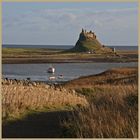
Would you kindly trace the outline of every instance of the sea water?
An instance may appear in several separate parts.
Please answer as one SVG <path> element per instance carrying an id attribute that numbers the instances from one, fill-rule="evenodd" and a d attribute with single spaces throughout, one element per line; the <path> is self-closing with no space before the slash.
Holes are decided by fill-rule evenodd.
<path id="1" fill-rule="evenodd" d="M 56 77 L 56 81 L 66 81 L 70 80 L 83 76 L 91 75 L 100 73 L 104 71 L 112 68 L 131 67 L 137 67 L 139 63 L 135 62 L 130 62 L 128 63 L 55 63 L 51 65 L 56 69 L 56 70 L 54 74 L 51 74 L 47 73 L 47 70 L 50 66 L 50 64 L 3 64 L 2 67 L 2 74 L 4 78 L 17 79 L 21 80 L 29 78 L 33 81 L 48 81 L 50 76 L 52 76 Z M 59 79 L 59 75 L 63 75 L 63 79 Z"/>

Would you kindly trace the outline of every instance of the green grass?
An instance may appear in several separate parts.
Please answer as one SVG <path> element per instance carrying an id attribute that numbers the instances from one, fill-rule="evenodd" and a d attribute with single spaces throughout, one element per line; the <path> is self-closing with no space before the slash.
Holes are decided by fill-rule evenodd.
<path id="1" fill-rule="evenodd" d="M 104 49 L 101 44 L 95 39 L 96 40 L 89 40 L 83 41 L 79 41 L 76 43 L 76 47 L 73 48 L 67 51 L 74 52 L 81 52 L 94 51 L 99 54 L 102 53 L 108 53 L 106 52 L 111 53 L 112 52 L 111 49 L 105 47 Z"/>
<path id="2" fill-rule="evenodd" d="M 20 55 L 42 55 L 53 54 L 58 53 L 62 51 L 61 49 L 52 49 L 38 48 L 2 48 L 2 54 L 3 56 L 14 55 L 12 56 L 17 55 L 17 56 Z"/>
<path id="3" fill-rule="evenodd" d="M 74 48 L 69 50 L 55 49 L 50 49 L 26 48 L 2 48 L 2 63 L 32 63 L 39 62 L 37 63 L 56 62 L 70 62 L 70 60 L 73 62 L 79 62 L 83 61 L 92 62 L 130 62 L 134 62 L 138 61 L 138 54 L 133 52 L 131 55 L 131 52 L 130 52 L 126 54 L 121 52 L 117 53 L 118 55 L 121 54 L 121 57 L 118 56 L 116 56 L 109 52 L 108 54 L 108 47 L 107 50 L 105 52 L 101 49 L 96 48 L 96 53 L 90 54 L 89 54 L 86 52 L 75 51 L 75 49 L 80 49 L 78 48 Z M 81 46 L 80 50 L 84 50 L 88 48 L 88 49 L 92 48 L 92 43 L 88 42 L 83 42 L 85 43 Z M 122 56 L 126 56 L 124 57 L 122 57 Z M 88 60 L 89 59 L 91 60 Z"/>
<path id="4" fill-rule="evenodd" d="M 81 58 L 87 58 L 100 57 L 100 55 L 98 54 L 91 54 L 91 55 L 84 53 L 86 54 L 80 53 L 75 53 L 67 51 L 65 51 L 61 49 L 42 49 L 34 48 L 36 49 L 32 48 L 2 48 L 2 57 L 5 58 L 9 58 L 9 57 L 13 58 L 24 57 L 22 58 L 30 57 L 34 57 L 38 58 L 38 57 L 40 58 L 41 57 L 50 59 L 48 58 L 56 59 L 54 58 L 66 59 L 70 59 L 74 58 L 72 59 Z"/>
<path id="5" fill-rule="evenodd" d="M 29 115 L 34 115 L 44 112 L 48 112 L 63 111 L 69 111 L 74 110 L 72 109 L 76 107 L 72 105 L 65 105 L 63 106 L 56 106 L 58 107 L 54 106 L 48 107 L 44 107 L 40 109 L 34 109 L 30 108 L 26 110 L 19 115 L 14 115 L 12 114 L 7 117 L 9 118 L 3 118 L 3 124 L 5 124 L 12 121 L 22 120 L 28 116 Z"/>

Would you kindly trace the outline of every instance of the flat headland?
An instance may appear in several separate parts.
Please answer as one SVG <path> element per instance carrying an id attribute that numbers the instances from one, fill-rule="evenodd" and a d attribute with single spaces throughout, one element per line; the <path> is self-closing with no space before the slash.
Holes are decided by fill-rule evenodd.
<path id="1" fill-rule="evenodd" d="M 64 50 L 54 49 L 50 49 L 32 48 L 2 48 L 2 63 L 5 64 L 9 64 L 28 63 L 82 63 L 86 62 L 84 63 L 105 62 L 137 62 L 138 60 L 138 51 L 131 51 L 119 50 L 114 53 L 106 53 L 102 54 L 98 53 L 99 54 L 94 53 L 84 52 L 69 52 Z"/>

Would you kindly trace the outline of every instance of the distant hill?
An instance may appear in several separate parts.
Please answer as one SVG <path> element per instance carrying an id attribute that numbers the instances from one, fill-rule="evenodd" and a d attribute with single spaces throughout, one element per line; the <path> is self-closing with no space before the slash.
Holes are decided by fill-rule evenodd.
<path id="1" fill-rule="evenodd" d="M 81 52 L 96 53 L 112 53 L 113 51 L 112 49 L 103 45 L 98 41 L 96 36 L 94 32 L 90 31 L 88 32 L 85 30 L 83 28 L 81 33 L 80 33 L 78 41 L 77 41 L 75 46 L 71 49 L 68 51 L 75 52 Z"/>

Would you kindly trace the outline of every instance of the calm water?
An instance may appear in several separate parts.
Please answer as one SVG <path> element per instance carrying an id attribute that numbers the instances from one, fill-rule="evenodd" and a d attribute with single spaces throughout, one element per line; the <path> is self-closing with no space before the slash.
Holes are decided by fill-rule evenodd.
<path id="1" fill-rule="evenodd" d="M 134 67 L 138 65 L 138 63 L 133 62 L 131 63 L 69 63 L 53 64 L 53 65 L 56 69 L 56 71 L 54 75 L 56 77 L 58 77 L 61 74 L 63 74 L 63 79 L 59 79 L 57 78 L 56 81 L 66 81 L 83 76 L 94 74 L 97 74 L 111 68 L 128 67 Z M 25 79 L 28 77 L 30 77 L 32 81 L 48 81 L 48 78 L 53 75 L 52 74 L 48 74 L 47 71 L 47 70 L 50 66 L 50 64 L 4 64 L 3 63 L 2 68 L 3 77 L 6 77 L 12 79 Z"/>
<path id="2" fill-rule="evenodd" d="M 2 47 L 12 48 L 16 47 L 17 48 L 44 48 L 59 49 L 69 49 L 75 46 L 71 45 L 2 45 Z M 114 47 L 118 50 L 138 50 L 138 46 L 108 46 L 112 48 L 113 47 Z"/>

